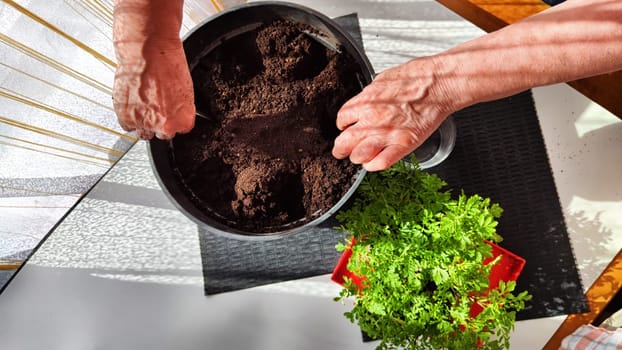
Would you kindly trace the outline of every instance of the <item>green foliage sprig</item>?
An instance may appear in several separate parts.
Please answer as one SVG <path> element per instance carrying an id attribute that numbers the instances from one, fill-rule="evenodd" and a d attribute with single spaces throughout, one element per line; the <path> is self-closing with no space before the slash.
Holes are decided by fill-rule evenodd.
<path id="1" fill-rule="evenodd" d="M 355 297 L 353 309 L 345 313 L 346 317 L 359 325 L 366 334 L 382 341 L 377 349 L 474 349 L 478 343 L 479 349 L 509 349 L 509 335 L 514 325 L 516 312 L 524 308 L 524 304 L 530 297 L 526 291 L 514 296 L 515 282 L 501 283 L 498 288 L 488 291 L 488 277 L 491 268 L 499 259 L 485 266 L 482 260 L 492 256 L 491 248 L 485 241 L 499 242 L 502 238 L 496 233 L 497 220 L 503 211 L 499 206 L 477 195 L 467 196 L 463 193 L 455 200 L 443 188 L 447 185 L 438 177 L 420 170 L 413 158 L 410 162 L 400 162 L 387 171 L 367 174 L 357 192 L 357 198 L 351 208 L 338 214 L 342 231 L 349 233 L 356 241 L 347 269 L 364 278 L 362 291 L 348 279 L 337 301 L 350 297 Z M 475 318 L 470 318 L 470 307 L 476 302 L 483 306 L 483 311 Z M 350 246 L 350 240 L 336 246 L 341 252 Z"/>

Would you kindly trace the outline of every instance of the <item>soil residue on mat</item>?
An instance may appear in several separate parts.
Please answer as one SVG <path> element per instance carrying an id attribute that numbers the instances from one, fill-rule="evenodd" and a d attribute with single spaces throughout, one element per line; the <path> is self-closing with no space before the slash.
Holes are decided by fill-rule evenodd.
<path id="1" fill-rule="evenodd" d="M 197 109 L 210 116 L 214 121 L 197 118 L 195 129 L 188 134 L 175 137 L 172 149 L 172 158 L 180 178 L 195 204 L 211 217 L 222 223 L 246 232 L 264 233 L 282 230 L 284 225 L 299 226 L 319 216 L 335 204 L 348 190 L 359 167 L 352 165 L 348 160 L 338 161 L 330 155 L 334 140 L 339 132 L 335 124 L 337 111 L 350 98 L 361 90 L 357 75 L 361 71 L 357 62 L 350 56 L 327 48 L 304 32 L 312 29 L 281 19 L 230 39 L 207 54 L 192 71 Z"/>

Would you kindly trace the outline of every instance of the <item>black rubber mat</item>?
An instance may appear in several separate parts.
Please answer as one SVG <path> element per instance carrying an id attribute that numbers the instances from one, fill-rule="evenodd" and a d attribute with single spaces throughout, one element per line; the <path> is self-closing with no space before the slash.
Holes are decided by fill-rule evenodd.
<path id="1" fill-rule="evenodd" d="M 454 115 L 457 126 L 456 148 L 445 162 L 431 170 L 444 179 L 456 193 L 463 189 L 466 194 L 480 194 L 500 204 L 504 211 L 497 230 L 504 238 L 502 246 L 526 259 L 527 263 L 517 282 L 518 290 L 528 290 L 533 296 L 526 309 L 518 314 L 518 319 L 528 319 L 589 311 L 576 265 L 538 120 L 531 91 L 527 91 L 508 98 L 476 105 L 460 111 Z"/>
<path id="2" fill-rule="evenodd" d="M 293 235 L 267 241 L 259 241 L 241 240 L 224 237 L 205 231 L 199 231 L 206 294 L 214 294 L 284 281 L 297 279 L 331 273 L 340 255 L 335 249 L 335 245 L 346 237 L 333 229 L 337 224 L 335 220 L 331 219 L 312 229 Z"/>
<path id="3" fill-rule="evenodd" d="M 334 248 L 337 243 L 344 240 L 345 236 L 334 229 L 338 225 L 337 220 L 333 217 L 316 227 L 298 234 L 268 241 L 260 240 L 240 240 L 225 237 L 200 229 L 199 234 L 206 294 L 214 294 L 284 281 L 331 273 L 340 255 Z M 353 39 L 363 47 L 357 14 L 351 14 L 333 19 L 351 35 Z M 348 206 L 347 202 L 344 207 Z"/>
<path id="4" fill-rule="evenodd" d="M 529 91 L 509 98 L 473 106 L 455 114 L 458 135 L 455 149 L 445 162 L 431 171 L 439 174 L 458 193 L 462 188 L 468 194 L 477 193 L 491 198 L 505 209 L 498 231 L 505 239 L 501 245 L 526 259 L 527 263 L 518 282 L 519 290 L 528 290 L 534 297 L 525 310 L 518 315 L 519 320 L 587 311 L 587 306 L 565 225 L 536 113 L 532 96 Z M 339 256 L 334 247 L 337 242 L 343 239 L 343 235 L 334 229 L 336 221 L 332 218 L 319 227 L 295 235 L 268 241 L 253 241 L 225 238 L 206 231 L 199 231 L 206 295 L 248 288 L 265 284 L 331 273 Z M 356 14 L 337 19 L 356 38 L 360 38 Z"/>

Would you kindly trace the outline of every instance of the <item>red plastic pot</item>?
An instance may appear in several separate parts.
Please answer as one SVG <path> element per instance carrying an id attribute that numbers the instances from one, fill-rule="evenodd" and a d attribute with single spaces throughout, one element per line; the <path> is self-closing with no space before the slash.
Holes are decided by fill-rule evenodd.
<path id="1" fill-rule="evenodd" d="M 352 254 L 351 246 L 356 242 L 353 237 L 348 247 L 342 254 L 335 267 L 331 276 L 331 280 L 343 286 L 345 283 L 345 277 L 350 278 L 357 286 L 360 291 L 362 288 L 362 281 L 366 278 L 356 275 L 347 269 L 347 266 Z"/>
<path id="2" fill-rule="evenodd" d="M 492 252 L 493 256 L 484 260 L 483 264 L 488 264 L 499 256 L 502 256 L 500 261 L 492 267 L 489 279 L 489 290 L 493 289 L 498 287 L 500 281 L 508 282 L 517 280 L 526 262 L 523 258 L 505 249 L 494 243 L 486 241 L 492 248 Z M 344 277 L 349 277 L 358 287 L 362 291 L 362 282 L 365 278 L 354 274 L 346 268 L 353 251 L 349 248 L 343 252 L 343 253 L 333 271 L 331 276 L 331 280 L 341 285 L 344 285 Z M 481 305 L 474 303 L 471 308 L 470 313 L 471 317 L 476 317 L 483 309 Z M 355 243 L 353 238 L 351 244 L 352 245 Z"/>
<path id="3" fill-rule="evenodd" d="M 497 257 L 501 255 L 501 259 L 497 264 L 492 267 L 489 277 L 489 291 L 498 287 L 500 281 L 508 282 L 517 280 L 526 262 L 523 258 L 507 250 L 492 242 L 485 242 L 492 247 L 492 252 L 493 256 L 484 260 L 483 264 L 488 264 Z M 474 303 L 471 307 L 470 316 L 474 318 L 484 309 L 479 303 Z"/>

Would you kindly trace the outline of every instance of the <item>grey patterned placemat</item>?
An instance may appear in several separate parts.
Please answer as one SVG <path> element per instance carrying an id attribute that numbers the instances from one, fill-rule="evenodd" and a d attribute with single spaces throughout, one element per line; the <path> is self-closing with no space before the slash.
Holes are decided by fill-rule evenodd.
<path id="1" fill-rule="evenodd" d="M 295 235 L 269 240 L 241 240 L 225 237 L 200 228 L 199 233 L 206 295 L 253 287 L 261 285 L 331 273 L 340 255 L 335 249 L 336 243 L 344 239 L 344 235 L 336 230 L 337 221 L 332 217 L 316 227 Z M 363 47 L 357 14 L 351 14 L 333 19 L 351 35 L 353 39 Z"/>
<path id="2" fill-rule="evenodd" d="M 511 97 L 469 107 L 455 114 L 458 135 L 455 149 L 445 162 L 431 171 L 439 174 L 455 192 L 464 189 L 467 194 L 477 193 L 491 198 L 505 209 L 498 230 L 505 239 L 501 245 L 525 258 L 527 262 L 518 282 L 519 290 L 528 290 L 535 297 L 518 316 L 520 320 L 588 311 L 587 304 L 576 266 L 548 159 L 531 92 L 528 91 Z M 199 231 L 206 294 L 214 294 L 283 281 L 330 273 L 339 257 L 333 246 L 344 236 L 333 228 L 338 223 L 332 218 L 319 227 L 291 236 L 268 241 L 249 241 L 226 238 L 203 230 Z M 336 20 L 357 39 L 361 39 L 357 16 L 353 14 Z"/>
<path id="3" fill-rule="evenodd" d="M 526 259 L 527 263 L 518 280 L 518 290 L 528 290 L 534 297 L 525 310 L 518 314 L 518 319 L 528 319 L 589 311 L 578 272 L 550 166 L 531 91 L 527 91 L 508 98 L 476 105 L 454 114 L 457 127 L 456 147 L 447 160 L 432 171 L 444 179 L 455 192 L 462 189 L 468 194 L 480 194 L 500 204 L 504 211 L 497 230 L 505 238 L 501 245 Z"/>
<path id="4" fill-rule="evenodd" d="M 254 241 L 223 237 L 205 230 L 200 229 L 199 234 L 206 294 L 213 294 L 241 289 L 267 284 L 330 273 L 334 267 L 339 257 L 338 253 L 335 249 L 335 245 L 346 237 L 333 229 L 336 224 L 334 219 L 330 219 L 316 227 L 300 233 L 268 241 Z"/>

